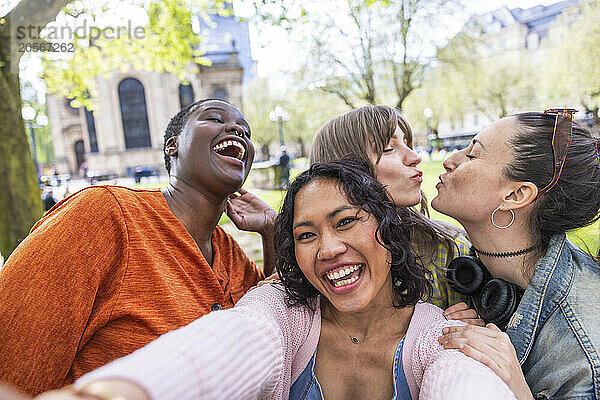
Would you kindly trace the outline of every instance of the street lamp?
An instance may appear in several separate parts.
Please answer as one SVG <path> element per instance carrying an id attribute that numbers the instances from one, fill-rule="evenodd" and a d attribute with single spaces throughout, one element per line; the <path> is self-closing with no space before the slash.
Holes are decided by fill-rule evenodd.
<path id="1" fill-rule="evenodd" d="M 28 126 L 30 131 L 30 135 L 32 146 L 32 155 L 35 166 L 36 173 L 39 183 L 40 176 L 35 136 L 34 127 L 34 119 L 38 126 L 43 126 L 47 125 L 48 121 L 47 116 L 41 113 L 36 116 L 36 112 L 34 108 L 29 105 L 22 108 L 22 116 Z"/>
<path id="2" fill-rule="evenodd" d="M 278 122 L 280 145 L 280 146 L 284 146 L 283 127 L 283 122 L 289 120 L 289 116 L 287 112 L 278 104 L 269 114 L 270 120 L 274 122 Z"/>
<path id="3" fill-rule="evenodd" d="M 36 120 L 36 124 L 41 127 L 43 127 L 47 125 L 48 123 L 48 117 L 44 114 L 41 113 L 37 115 Z"/>
<path id="4" fill-rule="evenodd" d="M 423 112 L 427 120 L 429 120 L 433 115 L 433 110 L 430 108 L 425 108 Z"/>

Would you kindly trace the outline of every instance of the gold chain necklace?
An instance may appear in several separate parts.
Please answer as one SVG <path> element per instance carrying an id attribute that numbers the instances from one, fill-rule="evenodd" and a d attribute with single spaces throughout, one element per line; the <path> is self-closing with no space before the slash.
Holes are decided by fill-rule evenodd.
<path id="1" fill-rule="evenodd" d="M 333 306 L 331 308 L 333 314 L 336 321 L 340 326 L 346 333 L 352 342 L 357 345 L 365 342 L 369 337 L 370 336 L 366 336 L 361 340 L 355 336 L 351 335 L 347 328 L 343 324 L 339 319 L 335 310 Z M 370 337 L 377 335 L 387 324 L 395 314 L 398 309 L 394 309 L 390 315 L 375 333 L 372 335 Z"/>

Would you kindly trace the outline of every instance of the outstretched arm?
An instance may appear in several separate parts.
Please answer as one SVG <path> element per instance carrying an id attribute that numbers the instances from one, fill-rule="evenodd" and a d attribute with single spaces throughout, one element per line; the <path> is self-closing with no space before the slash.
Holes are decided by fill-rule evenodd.
<path id="1" fill-rule="evenodd" d="M 149 396 L 141 387 L 134 383 L 125 380 L 115 379 L 107 379 L 107 380 L 96 382 L 77 388 L 72 385 L 55 391 L 47 392 L 35 398 L 37 400 L 77 400 L 102 399 L 106 398 L 111 399 L 134 400 L 152 400 Z"/>
<path id="2" fill-rule="evenodd" d="M 238 194 L 232 194 L 228 200 L 226 212 L 229 217 L 238 229 L 246 231 L 256 232 L 260 234 L 262 239 L 263 253 L 263 267 L 265 276 L 270 276 L 275 265 L 275 256 L 273 238 L 275 220 L 278 214 L 269 205 L 252 193 L 242 188 L 241 187 Z"/>
<path id="3" fill-rule="evenodd" d="M 272 326 L 261 326 L 231 309 L 211 313 L 185 327 L 166 334 L 136 352 L 108 364 L 83 376 L 73 386 L 39 397 L 45 400 L 102 398 L 85 395 L 103 394 L 109 398 L 132 400 L 181 400 L 204 399 L 256 399 L 260 397 L 269 397 L 280 375 L 283 358 L 283 350 Z M 265 332 L 274 333 L 265 337 Z"/>
<path id="4" fill-rule="evenodd" d="M 119 395 L 128 400 L 145 400 L 149 399 L 168 400 L 286 398 L 291 384 L 293 362 L 307 337 L 315 337 L 315 346 L 321 324 L 313 326 L 313 320 L 319 322 L 308 309 L 299 307 L 290 308 L 284 303 L 284 291 L 269 284 L 250 291 L 231 309 L 213 312 L 180 329 L 168 333 L 141 349 L 83 376 L 73 386 L 40 398 L 46 400 L 91 399 L 75 392 L 91 392 L 97 389 L 109 394 Z"/>

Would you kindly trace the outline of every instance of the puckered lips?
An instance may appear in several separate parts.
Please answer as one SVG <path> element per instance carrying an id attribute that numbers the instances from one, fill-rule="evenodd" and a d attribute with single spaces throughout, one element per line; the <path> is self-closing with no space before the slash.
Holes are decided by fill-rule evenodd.
<path id="1" fill-rule="evenodd" d="M 355 264 L 346 264 L 335 266 L 326 270 L 322 275 L 325 281 L 329 283 L 331 290 L 335 293 L 344 293 L 353 289 L 358 283 L 364 272 L 365 265 L 361 263 L 357 263 Z"/>
<path id="2" fill-rule="evenodd" d="M 417 171 L 411 178 L 412 179 L 420 183 L 424 180 L 422 178 L 423 172 L 419 170 L 418 170 Z"/>
<path id="3" fill-rule="evenodd" d="M 243 141 L 236 137 L 226 137 L 212 147 L 214 151 L 221 156 L 234 160 L 238 163 L 243 163 L 245 159 L 246 152 L 246 145 Z"/>
<path id="4" fill-rule="evenodd" d="M 442 185 L 444 184 L 444 183 L 442 179 L 442 175 L 439 175 L 439 180 L 435 187 L 438 188 Z"/>

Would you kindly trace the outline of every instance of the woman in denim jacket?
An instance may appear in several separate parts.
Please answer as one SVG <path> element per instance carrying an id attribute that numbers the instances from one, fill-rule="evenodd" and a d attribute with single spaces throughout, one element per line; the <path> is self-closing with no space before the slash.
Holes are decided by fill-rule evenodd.
<path id="1" fill-rule="evenodd" d="M 600 206 L 600 141 L 585 128 L 573 121 L 574 110 L 556 109 L 540 113 L 522 113 L 496 121 L 477 135 L 468 147 L 450 156 L 444 163 L 445 171 L 437 186 L 438 194 L 432 201 L 433 208 L 457 219 L 465 228 L 473 244 L 473 250 L 494 277 L 513 283 L 525 291 L 503 333 L 492 323 L 485 327 L 469 326 L 448 328 L 439 340 L 447 348 L 455 348 L 489 366 L 508 384 L 519 399 L 600 399 L 600 268 L 594 259 L 566 239 L 566 232 L 589 225 L 598 219 Z"/>

